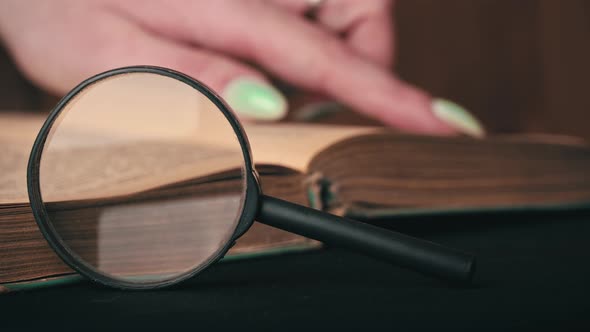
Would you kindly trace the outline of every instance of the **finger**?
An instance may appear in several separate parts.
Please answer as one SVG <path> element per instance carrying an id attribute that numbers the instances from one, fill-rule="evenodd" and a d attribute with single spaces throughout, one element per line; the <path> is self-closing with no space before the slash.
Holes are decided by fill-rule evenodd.
<path id="1" fill-rule="evenodd" d="M 271 5 L 276 5 L 289 11 L 290 12 L 300 15 L 304 14 L 311 9 L 310 0 L 265 0 Z"/>
<path id="2" fill-rule="evenodd" d="M 219 93 L 223 93 L 227 102 L 242 119 L 267 120 L 278 120 L 286 115 L 287 105 L 285 99 L 276 89 L 272 87 L 263 74 L 249 66 L 223 55 L 184 44 L 151 34 L 141 29 L 131 22 L 118 17 L 103 17 L 101 22 L 107 22 L 110 28 L 115 27 L 118 35 L 126 37 L 118 39 L 111 39 L 107 47 L 103 48 L 99 51 L 85 57 L 85 70 L 89 75 L 117 67 L 140 64 L 167 67 L 184 73 L 197 79 Z"/>
<path id="3" fill-rule="evenodd" d="M 187 74 L 197 79 L 222 95 L 236 113 L 244 120 L 272 121 L 282 119 L 287 113 L 287 102 L 281 93 L 268 82 L 264 75 L 252 68 L 235 60 L 218 53 L 195 48 L 152 36 L 153 45 L 148 47 L 160 50 L 153 54 L 154 58 L 147 63 L 171 68 Z"/>
<path id="4" fill-rule="evenodd" d="M 318 6 L 315 17 L 317 23 L 338 35 L 343 35 L 348 45 L 361 56 L 377 64 L 387 67 L 391 67 L 393 60 L 394 37 L 392 19 L 392 0 L 368 0 L 364 1 L 350 0 L 329 0 L 321 2 Z M 297 15 L 303 15 L 311 9 L 309 0 L 266 0 L 271 3 Z"/>
<path id="5" fill-rule="evenodd" d="M 252 60 L 282 79 L 311 90 L 326 94 L 349 105 L 357 110 L 393 126 L 414 132 L 438 134 L 447 134 L 455 132 L 454 128 L 436 117 L 432 111 L 432 100 L 427 94 L 400 81 L 381 68 L 368 62 L 355 54 L 341 40 L 298 17 L 258 1 L 240 1 L 192 2 L 180 2 L 184 7 L 180 10 L 171 8 L 165 13 L 147 5 L 135 7 L 126 14 L 133 15 L 143 23 L 164 34 L 174 33 L 175 38 L 187 39 L 212 49 Z M 187 12 L 194 13 L 207 12 L 198 20 L 182 14 Z M 218 17 L 225 16 L 224 24 L 219 24 Z"/>
<path id="6" fill-rule="evenodd" d="M 390 16 L 387 14 L 380 13 L 372 17 L 365 18 L 356 25 L 351 28 L 346 34 L 347 43 L 360 55 L 382 66 L 389 68 L 393 65 L 394 59 L 394 42 L 393 27 Z"/>

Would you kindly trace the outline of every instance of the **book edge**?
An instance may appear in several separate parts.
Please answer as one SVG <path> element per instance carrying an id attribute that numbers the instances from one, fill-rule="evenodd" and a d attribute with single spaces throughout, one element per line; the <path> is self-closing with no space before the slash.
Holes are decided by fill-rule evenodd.
<path id="1" fill-rule="evenodd" d="M 73 273 L 71 274 L 21 281 L 0 284 L 0 294 L 5 294 L 20 291 L 25 291 L 69 285 L 86 280 L 83 276 Z M 262 251 L 241 253 L 229 255 L 221 259 L 220 263 L 232 262 L 237 261 L 259 258 L 278 256 L 285 254 L 297 253 L 315 250 L 321 247 L 320 243 L 308 241 L 309 242 L 280 247 L 276 248 L 266 249 Z"/>
<path id="2" fill-rule="evenodd" d="M 574 202 L 572 203 L 540 204 L 529 204 L 514 206 L 495 206 L 444 208 L 365 208 L 361 208 L 348 206 L 345 210 L 345 215 L 351 218 L 366 219 L 366 220 L 384 218 L 424 216 L 424 217 L 433 216 L 442 216 L 449 215 L 499 213 L 512 212 L 554 212 L 590 209 L 590 202 Z"/>

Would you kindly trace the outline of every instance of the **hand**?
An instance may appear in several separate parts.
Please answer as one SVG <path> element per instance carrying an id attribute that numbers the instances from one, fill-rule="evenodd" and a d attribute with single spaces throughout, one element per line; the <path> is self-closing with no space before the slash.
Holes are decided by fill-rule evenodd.
<path id="1" fill-rule="evenodd" d="M 453 103 L 434 102 L 428 94 L 399 80 L 390 73 L 388 68 L 393 59 L 390 0 L 327 0 L 319 8 L 315 22 L 304 19 L 303 15 L 309 5 L 307 0 L 125 0 L 52 0 L 4 0 L 0 5 L 0 34 L 21 70 L 33 81 L 50 91 L 62 94 L 87 77 L 105 70 L 128 65 L 148 64 L 169 67 L 193 76 L 220 92 L 241 117 L 260 119 L 274 119 L 282 117 L 286 110 L 285 100 L 277 90 L 271 87 L 264 73 L 246 63 L 255 63 L 266 72 L 299 87 L 326 95 L 397 128 L 420 133 L 451 134 L 461 131 L 475 135 L 483 133 L 474 118 Z"/>

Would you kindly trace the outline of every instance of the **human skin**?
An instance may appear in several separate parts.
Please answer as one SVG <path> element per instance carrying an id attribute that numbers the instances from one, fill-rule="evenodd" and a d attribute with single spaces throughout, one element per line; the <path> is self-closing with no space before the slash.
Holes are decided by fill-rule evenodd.
<path id="1" fill-rule="evenodd" d="M 438 104 L 428 93 L 397 78 L 390 70 L 394 57 L 391 14 L 393 3 L 387 0 L 327 0 L 319 7 L 314 20 L 305 19 L 304 14 L 310 7 L 307 0 L 125 0 L 3 0 L 0 4 L 0 35 L 18 66 L 29 79 L 52 93 L 63 94 L 87 77 L 112 68 L 140 64 L 158 65 L 178 70 L 198 79 L 223 95 L 237 112 L 247 118 L 272 119 L 280 118 L 286 109 L 283 96 L 269 84 L 268 74 L 306 90 L 325 95 L 388 125 L 411 132 L 442 135 L 448 135 L 460 132 L 478 134 L 478 124 L 466 111 L 456 105 Z"/>

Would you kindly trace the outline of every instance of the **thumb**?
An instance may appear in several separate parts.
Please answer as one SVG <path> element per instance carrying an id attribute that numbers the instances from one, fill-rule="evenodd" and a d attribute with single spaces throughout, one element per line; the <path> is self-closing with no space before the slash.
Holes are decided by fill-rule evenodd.
<path id="1" fill-rule="evenodd" d="M 280 91 L 273 86 L 261 72 L 245 64 L 221 54 L 201 49 L 187 47 L 183 45 L 170 45 L 167 54 L 156 62 L 161 65 L 177 70 L 195 78 L 204 83 L 222 96 L 229 105 L 242 120 L 267 121 L 277 121 L 286 116 L 288 105 L 286 99 Z"/>
<path id="2" fill-rule="evenodd" d="M 215 52 L 180 43 L 157 36 L 142 33 L 137 39 L 132 53 L 124 47 L 119 47 L 119 52 L 113 52 L 111 59 L 113 63 L 105 64 L 106 68 L 139 63 L 167 67 L 184 73 L 202 82 L 221 95 L 234 111 L 242 120 L 275 121 L 284 117 L 287 112 L 287 101 L 280 91 L 270 84 L 265 75 L 250 66 L 226 56 Z"/>

